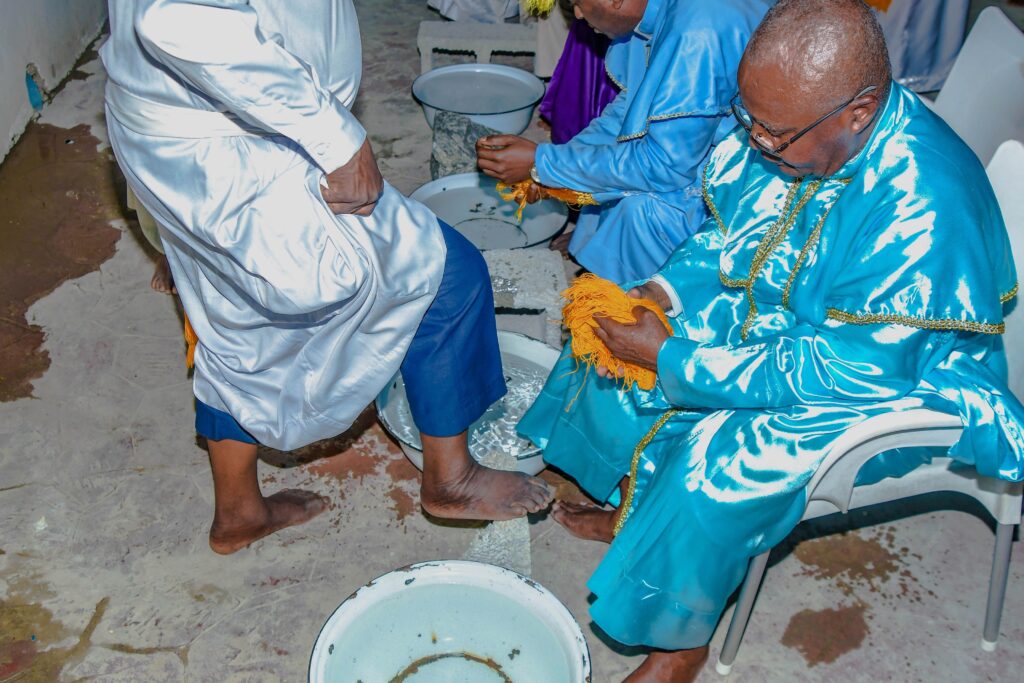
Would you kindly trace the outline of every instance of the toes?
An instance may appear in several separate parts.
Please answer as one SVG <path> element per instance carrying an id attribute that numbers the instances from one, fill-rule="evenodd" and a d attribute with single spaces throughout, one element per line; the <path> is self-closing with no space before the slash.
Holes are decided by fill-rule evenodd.
<path id="1" fill-rule="evenodd" d="M 535 511 L 543 509 L 547 507 L 551 504 L 551 498 L 549 495 L 541 493 L 542 494 L 536 494 L 531 498 L 535 505 Z"/>
<path id="2" fill-rule="evenodd" d="M 520 504 L 514 504 L 508 509 L 517 517 L 521 517 L 525 516 L 532 511 Z"/>

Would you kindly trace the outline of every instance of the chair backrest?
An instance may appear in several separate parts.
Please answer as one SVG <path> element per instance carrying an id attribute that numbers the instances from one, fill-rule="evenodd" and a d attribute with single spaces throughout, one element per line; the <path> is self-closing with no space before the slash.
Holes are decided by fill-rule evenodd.
<path id="1" fill-rule="evenodd" d="M 1018 140 L 1008 140 L 999 146 L 987 168 L 988 175 L 1001 209 L 1010 239 L 1014 258 L 1018 271 L 1018 278 L 1024 277 L 1024 143 Z M 1006 318 L 1006 330 L 1004 341 L 1009 367 L 1009 387 L 1019 399 L 1024 400 L 1024 294 L 1019 294 Z"/>
<path id="2" fill-rule="evenodd" d="M 856 479 L 863 465 L 878 453 L 901 447 L 922 446 L 949 447 L 958 440 L 962 427 L 959 417 L 925 409 L 917 409 L 876 416 L 844 432 L 833 445 L 832 451 L 816 472 L 808 486 L 809 505 L 804 519 L 837 510 L 846 511 L 850 503 Z M 1010 239 L 1015 262 L 1021 270 L 1017 275 L 1024 277 L 1024 153 L 1024 142 L 1009 139 L 999 146 L 987 168 L 988 175 L 1001 209 Z M 1020 296 L 1006 316 L 1007 329 L 1003 339 L 1009 367 L 1009 388 L 1020 398 L 1024 399 L 1024 294 Z M 873 502 L 892 500 L 927 490 L 931 480 L 912 481 L 907 477 L 876 486 Z M 1001 520 L 997 496 L 971 491 L 972 495 L 996 517 Z M 922 490 L 915 489 L 922 481 L 926 484 Z M 1019 502 L 1013 514 L 1019 516 Z"/>
<path id="3" fill-rule="evenodd" d="M 983 10 L 969 34 L 945 83 L 934 103 L 934 110 L 963 138 L 984 164 L 988 163 L 998 146 L 1007 139 L 1024 139 L 1024 35 L 1002 11 L 994 6 Z"/>

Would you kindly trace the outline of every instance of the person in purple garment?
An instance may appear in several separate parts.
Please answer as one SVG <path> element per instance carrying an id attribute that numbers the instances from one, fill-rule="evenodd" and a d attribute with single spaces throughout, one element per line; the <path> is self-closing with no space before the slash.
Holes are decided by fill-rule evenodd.
<path id="1" fill-rule="evenodd" d="M 563 52 L 554 70 L 545 95 L 540 105 L 540 116 L 550 124 L 551 141 L 555 144 L 565 144 L 579 133 L 611 103 L 619 92 L 605 71 L 605 56 L 610 43 L 608 37 L 595 32 L 585 20 L 576 19 L 570 27 Z"/>

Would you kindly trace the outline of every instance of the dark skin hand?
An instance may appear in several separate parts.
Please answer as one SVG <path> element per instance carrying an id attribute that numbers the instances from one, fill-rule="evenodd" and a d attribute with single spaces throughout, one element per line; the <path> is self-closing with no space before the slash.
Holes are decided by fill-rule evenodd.
<path id="1" fill-rule="evenodd" d="M 595 332 L 616 358 L 652 370 L 656 371 L 658 355 L 664 342 L 670 335 L 654 312 L 639 306 L 632 310 L 637 319 L 636 323 L 630 324 L 619 323 L 603 318 L 594 318 L 599 327 Z M 670 300 L 662 288 L 653 282 L 649 282 L 628 291 L 628 295 L 634 298 L 648 298 L 655 301 L 664 311 L 671 307 Z M 598 367 L 596 372 L 603 377 L 622 376 L 622 368 L 612 368 Z"/>
<path id="2" fill-rule="evenodd" d="M 476 146 L 478 166 L 486 174 L 508 184 L 514 184 L 530 178 L 530 170 L 534 166 L 537 144 L 524 138 L 513 135 L 494 135 L 478 139 Z"/>
<path id="3" fill-rule="evenodd" d="M 383 179 L 378 167 L 368 137 L 351 160 L 326 176 L 327 187 L 321 186 L 321 193 L 329 208 L 336 214 L 350 214 L 367 217 L 371 215 L 383 192 Z"/>

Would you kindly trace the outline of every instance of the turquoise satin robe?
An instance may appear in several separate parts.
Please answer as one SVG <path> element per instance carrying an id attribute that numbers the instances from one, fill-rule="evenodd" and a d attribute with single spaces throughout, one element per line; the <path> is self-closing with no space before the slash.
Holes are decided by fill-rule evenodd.
<path id="1" fill-rule="evenodd" d="M 601 628 L 621 642 L 675 650 L 707 644 L 728 598 L 742 580 L 749 558 L 776 545 L 797 525 L 805 506 L 805 487 L 836 438 L 853 425 L 881 412 L 926 406 L 961 415 L 967 431 L 949 454 L 990 476 L 1019 481 L 1024 477 L 1024 409 L 1004 386 L 1003 315 L 1017 291 L 1011 251 L 1000 212 L 981 164 L 960 139 L 910 92 L 895 84 L 874 131 L 862 151 L 828 179 L 787 179 L 748 147 L 746 133 L 739 128 L 714 151 L 703 182 L 711 216 L 699 232 L 683 244 L 657 275 L 681 304 L 658 359 L 658 384 L 652 391 L 622 391 L 611 381 L 578 369 L 567 347 L 540 397 L 520 424 L 520 431 L 544 449 L 545 460 L 572 475 L 596 500 L 613 500 L 617 482 L 628 473 L 635 446 L 669 407 L 681 409 L 657 433 L 640 461 L 632 510 L 588 585 L 597 598 L 590 611 Z M 867 464 L 872 479 L 902 474 L 920 462 L 919 455 L 893 451 Z"/>
<path id="2" fill-rule="evenodd" d="M 582 211 L 569 250 L 588 270 L 618 282 L 649 277 L 684 239 L 693 234 L 707 217 L 700 191 L 700 174 L 712 149 L 732 128 L 729 105 L 737 87 L 736 74 L 745 45 L 772 2 L 768 0 L 649 0 L 643 17 L 632 35 L 612 43 L 606 57 L 606 71 L 622 92 L 583 132 L 564 145 L 540 144 L 534 160 L 540 180 L 546 185 L 588 192 L 602 205 Z"/>

